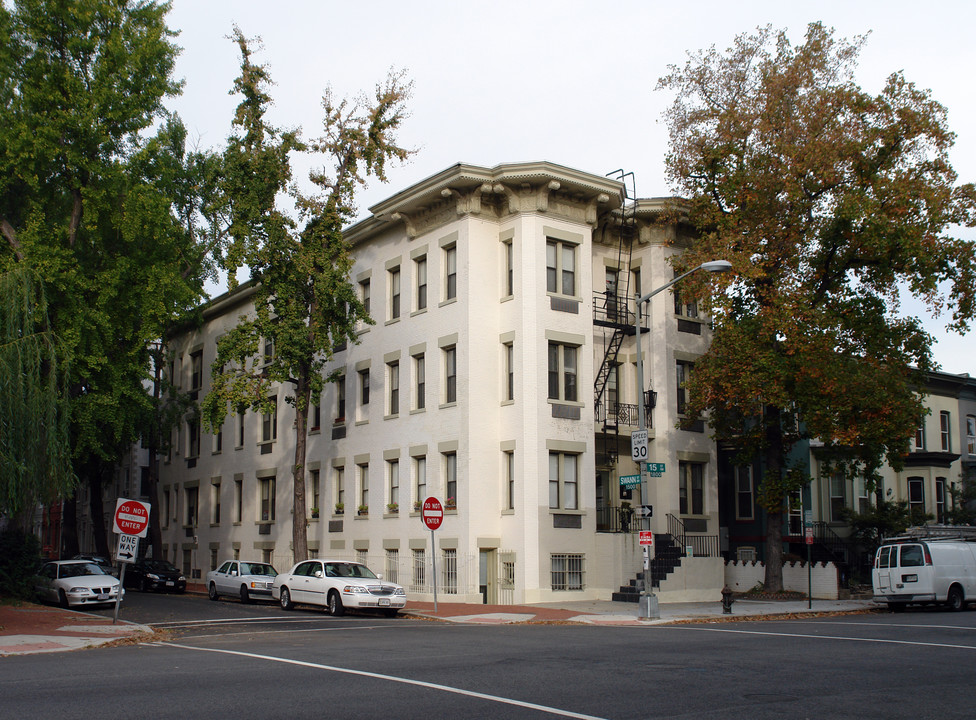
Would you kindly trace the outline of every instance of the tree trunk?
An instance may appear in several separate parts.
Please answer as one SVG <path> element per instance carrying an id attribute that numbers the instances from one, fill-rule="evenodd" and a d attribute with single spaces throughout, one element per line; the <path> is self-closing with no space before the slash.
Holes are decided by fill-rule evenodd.
<path id="1" fill-rule="evenodd" d="M 308 415 L 310 390 L 309 383 L 309 370 L 303 368 L 298 379 L 295 402 L 296 412 L 296 438 L 293 471 L 293 512 L 292 516 L 293 532 L 293 561 L 297 563 L 307 559 L 308 555 L 305 486 L 305 471 Z"/>
<path id="2" fill-rule="evenodd" d="M 59 559 L 71 558 L 80 552 L 77 534 L 77 503 L 76 494 L 70 498 L 64 500 L 62 512 L 61 541 L 61 546 L 59 549 Z"/>
<path id="3" fill-rule="evenodd" d="M 781 592 L 783 588 L 783 564 L 782 531 L 784 513 L 781 511 L 773 513 L 767 513 L 767 546 L 766 550 L 764 588 L 769 592 Z"/>
<path id="4" fill-rule="evenodd" d="M 152 354 L 154 365 L 153 408 L 154 418 L 152 424 L 148 446 L 148 499 L 150 506 L 149 540 L 152 551 L 152 559 L 157 561 L 162 560 L 162 540 L 160 511 L 158 493 L 158 463 L 159 429 L 161 424 L 160 391 L 162 358 L 160 349 L 156 348 Z"/>
<path id="5" fill-rule="evenodd" d="M 783 588 L 782 567 L 783 563 L 782 530 L 784 513 L 783 472 L 783 439 L 780 409 L 767 406 L 764 420 L 766 437 L 765 464 L 763 482 L 767 484 L 767 493 L 772 503 L 765 506 L 767 520 L 764 587 L 767 592 L 781 592 Z"/>
<path id="6" fill-rule="evenodd" d="M 89 504 L 95 547 L 95 553 L 107 558 L 112 558 L 108 543 L 102 492 L 101 463 L 96 463 L 88 466 L 89 472 L 88 482 L 89 490 Z"/>

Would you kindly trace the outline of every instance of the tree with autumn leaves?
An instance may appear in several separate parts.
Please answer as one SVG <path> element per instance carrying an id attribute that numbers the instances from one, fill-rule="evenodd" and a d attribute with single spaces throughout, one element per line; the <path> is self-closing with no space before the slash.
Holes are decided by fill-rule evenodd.
<path id="1" fill-rule="evenodd" d="M 675 261 L 678 272 L 715 258 L 731 261 L 735 272 L 714 279 L 692 274 L 682 285 L 682 295 L 700 299 L 715 320 L 711 349 L 696 363 L 690 384 L 692 414 L 707 412 L 718 437 L 736 442 L 743 464 L 758 457 L 763 468 L 756 498 L 767 514 L 766 588 L 782 590 L 782 529 L 789 494 L 810 482 L 803 466 L 791 463 L 790 452 L 801 439 L 818 439 L 834 469 L 875 482 L 882 461 L 899 469 L 923 409 L 920 393 L 925 371 L 933 368 L 930 338 L 917 318 L 899 316 L 899 298 L 906 293 L 923 300 L 934 315 L 948 313 L 948 328 L 967 332 L 976 306 L 976 243 L 953 235 L 958 226 L 976 226 L 976 188 L 960 184 L 948 158 L 955 136 L 948 129 L 945 108 L 899 73 L 892 74 L 879 94 L 864 92 L 852 79 L 864 38 L 841 40 L 819 23 L 813 23 L 799 45 L 768 27 L 738 37 L 731 49 L 693 53 L 683 67 L 672 66 L 658 86 L 676 95 L 666 115 L 671 141 L 667 162 L 669 179 L 683 198 L 698 235 L 692 247 Z"/>
<path id="2" fill-rule="evenodd" d="M 234 118 L 235 130 L 224 153 L 216 216 L 226 217 L 224 262 L 233 288 L 238 268 L 246 268 L 255 287 L 254 312 L 219 340 L 211 387 L 202 407 L 208 427 L 220 427 L 229 411 L 247 408 L 272 416 L 277 411 L 277 388 L 286 387 L 285 401 L 295 408 L 295 453 L 292 468 L 293 506 L 293 553 L 296 560 L 307 558 L 305 463 L 309 408 L 320 398 L 325 382 L 336 380 L 337 374 L 325 375 L 325 368 L 336 347 L 348 341 L 357 341 L 357 324 L 372 321 L 349 280 L 352 261 L 341 228 L 355 218 L 354 193 L 371 177 L 384 181 L 386 164 L 409 156 L 412 152 L 396 145 L 396 133 L 405 116 L 411 86 L 401 73 L 391 72 L 371 99 L 338 100 L 328 91 L 323 99 L 323 136 L 306 144 L 295 131 L 282 131 L 267 123 L 269 73 L 265 66 L 254 63 L 250 43 L 237 28 L 233 36 L 241 52 L 241 72 L 233 89 L 243 97 Z M 324 160 L 326 167 L 309 175 L 317 190 L 309 196 L 291 184 L 290 154 L 307 151 Z M 290 194 L 295 210 L 286 210 L 284 202 Z"/>

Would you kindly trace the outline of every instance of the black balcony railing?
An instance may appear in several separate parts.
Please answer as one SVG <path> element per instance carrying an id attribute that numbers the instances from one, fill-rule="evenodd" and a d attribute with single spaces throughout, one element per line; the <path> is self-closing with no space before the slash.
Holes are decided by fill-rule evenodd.
<path id="1" fill-rule="evenodd" d="M 638 427 L 638 406 L 635 404 L 615 403 L 601 402 L 596 407 L 596 422 L 603 425 L 631 426 Z"/>
<path id="2" fill-rule="evenodd" d="M 632 334 L 636 319 L 636 298 L 628 297 L 601 292 L 594 292 L 593 297 L 594 319 L 595 324 L 614 326 L 627 326 Z M 642 327 L 646 327 L 646 323 Z"/>

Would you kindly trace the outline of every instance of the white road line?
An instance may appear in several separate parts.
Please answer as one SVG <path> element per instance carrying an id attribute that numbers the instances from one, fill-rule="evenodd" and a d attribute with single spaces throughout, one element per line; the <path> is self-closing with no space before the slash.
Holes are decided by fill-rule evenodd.
<path id="1" fill-rule="evenodd" d="M 599 717 L 502 697 L 439 684 L 382 674 L 272 656 L 236 651 L 191 646 L 166 642 L 147 643 L 145 644 L 160 647 L 174 647 L 183 649 L 232 655 L 306 667 L 406 684 L 524 708 L 579 720 L 607 720 Z"/>
<path id="2" fill-rule="evenodd" d="M 791 620 L 791 624 L 839 625 L 843 626 L 848 625 L 853 625 L 877 627 L 891 627 L 908 629 L 912 628 L 927 629 L 941 629 L 971 631 L 976 631 L 976 627 L 948 625 L 920 625 L 897 623 L 848 622 L 838 621 L 813 621 Z"/>
<path id="3" fill-rule="evenodd" d="M 792 638 L 801 638 L 841 640 L 856 642 L 909 645 L 956 649 L 976 650 L 976 646 L 958 645 L 953 644 L 872 638 L 863 638 L 809 634 L 791 633 L 729 629 L 691 625 L 682 625 L 678 626 L 668 626 L 675 629 L 704 631 L 709 632 L 720 632 L 736 634 L 746 634 Z"/>

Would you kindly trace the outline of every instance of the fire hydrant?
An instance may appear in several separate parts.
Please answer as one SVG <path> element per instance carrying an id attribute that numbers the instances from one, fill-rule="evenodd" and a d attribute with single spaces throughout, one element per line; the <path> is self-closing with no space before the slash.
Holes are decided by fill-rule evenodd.
<path id="1" fill-rule="evenodd" d="M 723 614 L 732 614 L 733 596 L 733 591 L 728 586 L 724 586 L 721 592 L 722 598 L 722 604 Z"/>

